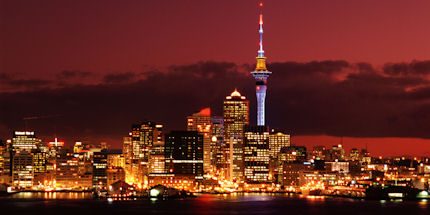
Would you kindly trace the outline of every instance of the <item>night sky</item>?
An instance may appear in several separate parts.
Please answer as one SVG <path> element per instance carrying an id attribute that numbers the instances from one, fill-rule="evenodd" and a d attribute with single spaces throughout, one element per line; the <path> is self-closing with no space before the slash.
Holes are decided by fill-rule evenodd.
<path id="1" fill-rule="evenodd" d="M 49 142 L 55 135 L 70 145 L 77 141 L 87 141 L 95 144 L 104 140 L 118 149 L 122 144 L 122 137 L 127 135 L 132 123 L 148 119 L 164 124 L 168 130 L 185 128 L 186 116 L 210 106 L 214 114 L 221 115 L 223 99 L 236 88 L 251 101 L 251 120 L 255 123 L 255 84 L 249 72 L 254 68 L 258 45 L 258 0 L 227 0 L 205 1 L 198 0 L 128 1 L 64 1 L 46 0 L 42 1 L 0 0 L 0 139 L 10 139 L 13 130 L 25 129 L 24 117 L 40 117 L 29 121 L 27 127 L 36 131 L 38 136 Z M 264 44 L 269 70 L 273 72 L 268 82 L 267 111 L 267 124 L 272 127 L 287 129 L 293 136 L 293 144 L 310 146 L 318 144 L 331 145 L 340 143 L 340 135 L 347 148 L 367 146 L 374 155 L 430 155 L 430 5 L 428 0 L 364 0 L 356 1 L 334 0 L 266 0 L 264 7 Z"/>

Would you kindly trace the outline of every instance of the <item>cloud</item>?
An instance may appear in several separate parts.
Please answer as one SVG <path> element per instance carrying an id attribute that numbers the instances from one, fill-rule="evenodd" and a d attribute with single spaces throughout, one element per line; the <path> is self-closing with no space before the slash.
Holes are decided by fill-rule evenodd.
<path id="1" fill-rule="evenodd" d="M 126 72 L 124 73 L 114 73 L 104 76 L 103 81 L 108 84 L 118 84 L 127 83 L 132 81 L 137 77 L 136 73 L 132 72 Z"/>
<path id="2" fill-rule="evenodd" d="M 426 75 L 430 74 L 430 61 L 413 61 L 410 63 L 388 63 L 384 65 L 383 70 L 386 74 L 393 75 L 411 76 L 418 75 Z"/>
<path id="3" fill-rule="evenodd" d="M 67 80 L 77 78 L 86 78 L 91 76 L 92 74 L 92 73 L 87 71 L 71 70 L 64 70 L 57 74 L 57 78 L 61 80 Z"/>
<path id="4" fill-rule="evenodd" d="M 35 78 L 25 79 L 17 78 L 10 76 L 4 75 L 0 75 L 0 92 L 10 92 L 8 91 L 14 92 L 18 91 L 39 90 L 47 87 L 54 83 L 50 80 L 41 79 Z"/>
<path id="5" fill-rule="evenodd" d="M 69 85 L 16 92 L 0 93 L 0 124 L 6 125 L 9 130 L 21 129 L 23 124 L 20 119 L 24 116 L 62 114 L 61 118 L 34 120 L 28 125 L 42 135 L 52 136 L 56 126 L 57 136 L 63 137 L 69 142 L 80 140 L 96 141 L 104 138 L 117 141 L 109 144 L 120 147 L 121 137 L 127 134 L 132 123 L 147 119 L 162 123 L 169 129 L 185 129 L 185 117 L 206 107 L 211 107 L 214 114 L 222 115 L 222 101 L 236 88 L 251 101 L 251 122 L 255 122 L 255 82 L 249 72 L 253 66 L 247 65 L 239 65 L 229 62 L 199 62 L 194 64 L 170 66 L 167 71 L 162 72 L 155 70 L 142 73 L 126 72 L 105 75 L 102 79 L 90 85 Z M 273 127 L 286 129 L 294 135 L 318 135 L 323 134 L 337 136 L 368 137 L 415 137 L 430 138 L 426 128 L 430 127 L 430 82 L 420 74 L 425 74 L 427 62 L 413 62 L 406 65 L 407 69 L 389 64 L 379 71 L 366 63 L 351 63 L 344 61 L 314 61 L 309 63 L 289 62 L 280 62 L 269 64 L 268 68 L 273 72 L 268 81 L 267 107 L 267 124 Z M 62 73 L 66 77 L 74 77 L 76 73 Z M 39 86 L 50 85 L 48 81 Z"/>

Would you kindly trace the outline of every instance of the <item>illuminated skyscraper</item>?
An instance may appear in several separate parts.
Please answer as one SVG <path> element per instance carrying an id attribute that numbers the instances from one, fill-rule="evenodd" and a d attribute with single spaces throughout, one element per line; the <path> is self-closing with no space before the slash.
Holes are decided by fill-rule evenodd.
<path id="1" fill-rule="evenodd" d="M 34 175 L 33 184 L 35 185 L 39 185 L 43 184 L 46 179 L 45 174 L 46 174 L 47 158 L 47 153 L 43 152 L 39 149 L 35 149 L 37 150 L 32 150 L 33 162 L 33 167 Z"/>
<path id="2" fill-rule="evenodd" d="M 131 164 L 132 158 L 132 141 L 131 137 L 124 137 L 123 140 L 123 153 L 125 160 L 125 165 L 127 165 Z"/>
<path id="3" fill-rule="evenodd" d="M 165 144 L 165 156 L 167 173 L 172 173 L 176 175 L 181 175 L 189 177 L 191 179 L 203 179 L 203 135 L 202 135 L 195 131 L 173 131 L 166 135 Z"/>
<path id="4" fill-rule="evenodd" d="M 290 146 L 290 135 L 284 132 L 277 130 L 272 129 L 269 138 L 270 158 L 277 158 L 282 148 Z"/>
<path id="5" fill-rule="evenodd" d="M 243 135 L 244 126 L 249 124 L 249 101 L 236 90 L 231 93 L 231 95 L 226 97 L 224 101 L 223 108 L 224 126 L 224 130 L 223 132 L 224 136 L 224 140 L 229 140 L 231 136 Z"/>
<path id="6" fill-rule="evenodd" d="M 12 143 L 12 149 L 14 153 L 25 152 L 30 152 L 35 149 L 37 149 L 37 146 L 38 140 L 35 135 L 34 132 L 30 131 L 15 131 L 13 136 Z"/>
<path id="7" fill-rule="evenodd" d="M 211 129 L 211 112 L 210 108 L 205 108 L 200 111 L 200 112 L 192 114 L 192 115 L 187 117 L 187 131 L 196 131 L 200 134 L 203 135 L 203 158 L 204 164 L 203 162 L 204 171 L 208 173 L 211 169 L 211 135 L 210 137 Z"/>
<path id="8" fill-rule="evenodd" d="M 94 152 L 93 159 L 93 187 L 96 188 L 103 189 L 107 189 L 108 184 L 107 183 L 107 153 L 106 149 L 102 149 Z"/>
<path id="9" fill-rule="evenodd" d="M 161 141 L 163 140 L 163 136 L 162 131 L 163 126 L 155 123 L 155 122 L 148 121 L 143 123 L 133 125 L 131 134 L 132 142 L 132 158 L 135 162 L 146 163 L 148 162 L 149 155 L 149 151 L 152 146 L 154 142 Z"/>
<path id="10" fill-rule="evenodd" d="M 216 170 L 220 170 L 222 166 L 222 162 L 223 152 L 222 148 L 223 142 L 223 136 L 224 128 L 223 117 L 218 116 L 215 116 L 211 117 L 211 157 L 213 168 L 214 166 Z"/>
<path id="11" fill-rule="evenodd" d="M 34 173 L 33 162 L 33 155 L 30 153 L 25 151 L 21 151 L 14 154 L 12 160 L 12 185 L 16 187 L 23 188 L 27 188 L 33 186 Z"/>
<path id="12" fill-rule="evenodd" d="M 130 133 L 131 141 L 129 143 L 130 139 L 124 139 L 124 151 L 126 163 L 130 163 L 126 167 L 126 181 L 130 183 L 134 183 L 138 184 L 145 185 L 147 181 L 147 177 L 149 173 L 149 167 L 150 151 L 154 143 L 160 142 L 164 141 L 162 132 L 163 126 L 150 121 L 147 121 L 142 123 L 136 124 L 132 126 L 132 130 Z M 131 161 L 129 156 L 129 155 L 131 155 Z"/>
<path id="13" fill-rule="evenodd" d="M 257 61 L 256 67 L 255 71 L 250 72 L 254 77 L 256 81 L 256 87 L 257 107 L 257 126 L 265 126 L 265 101 L 267 86 L 267 79 L 271 73 L 271 72 L 267 70 L 266 65 L 266 57 L 264 56 L 263 43 L 263 17 L 262 12 L 260 12 L 259 27 L 259 34 L 260 36 L 259 41 L 259 45 L 258 56 L 256 57 Z M 260 9 L 263 5 L 260 2 Z"/>
<path id="14" fill-rule="evenodd" d="M 243 180 L 244 172 L 244 159 L 243 157 L 244 153 L 243 140 L 243 136 L 241 135 L 237 135 L 239 136 L 231 136 L 229 140 L 224 143 L 228 146 L 227 155 L 228 166 L 227 170 L 226 179 L 227 179 L 231 181 L 237 180 L 235 181 L 241 181 Z"/>
<path id="15" fill-rule="evenodd" d="M 164 149 L 165 145 L 164 141 L 159 141 L 155 143 L 154 143 L 150 150 L 149 169 L 149 173 L 164 173 L 165 171 L 165 160 Z"/>
<path id="16" fill-rule="evenodd" d="M 78 169 L 79 162 L 79 158 L 75 157 L 73 153 L 69 150 L 65 149 L 60 151 L 56 160 L 55 178 L 56 182 L 56 187 L 60 187 L 62 188 L 78 186 L 79 181 L 78 180 L 78 175 L 79 167 Z"/>
<path id="17" fill-rule="evenodd" d="M 32 151 L 37 149 L 37 147 L 41 140 L 37 139 L 33 131 L 15 131 L 11 142 L 11 146 L 12 154 L 11 152 L 12 174 L 12 184 L 17 187 L 29 187 L 33 186 L 34 172 L 33 154 L 31 154 Z"/>
<path id="18" fill-rule="evenodd" d="M 264 126 L 246 126 L 244 137 L 244 156 L 243 154 L 245 168 L 244 172 L 245 180 L 250 183 L 269 182 L 270 177 L 269 176 L 270 171 L 269 167 L 270 159 L 269 152 L 270 154 L 269 141 L 269 131 L 268 127 Z"/>
<path id="19" fill-rule="evenodd" d="M 224 151 L 222 159 L 224 176 L 227 178 L 232 179 L 236 178 L 241 180 L 243 173 L 243 139 L 244 127 L 249 124 L 249 101 L 236 90 L 229 95 L 231 96 L 227 96 L 223 106 L 224 125 L 223 136 L 223 151 Z"/>

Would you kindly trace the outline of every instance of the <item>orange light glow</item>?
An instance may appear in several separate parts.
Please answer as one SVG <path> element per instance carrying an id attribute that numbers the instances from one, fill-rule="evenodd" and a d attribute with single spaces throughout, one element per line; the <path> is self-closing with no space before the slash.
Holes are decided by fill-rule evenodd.
<path id="1" fill-rule="evenodd" d="M 211 114 L 211 109 L 209 108 L 205 108 L 201 110 L 200 113 L 202 115 L 206 116 L 210 116 Z"/>

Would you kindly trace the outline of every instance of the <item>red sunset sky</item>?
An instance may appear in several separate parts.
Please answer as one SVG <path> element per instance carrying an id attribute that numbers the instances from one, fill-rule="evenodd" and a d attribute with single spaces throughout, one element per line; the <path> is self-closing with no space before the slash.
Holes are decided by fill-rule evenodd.
<path id="1" fill-rule="evenodd" d="M 134 121 L 149 119 L 162 122 L 170 129 L 184 129 L 186 116 L 209 105 L 217 115 L 221 113 L 222 99 L 237 86 L 251 101 L 251 105 L 256 106 L 252 77 L 247 74 L 255 62 L 258 36 L 257 27 L 258 14 L 257 1 L 252 0 L 216 1 L 186 0 L 147 1 L 143 0 L 46 1 L 0 0 L 0 139 L 10 138 L 11 131 L 23 128 L 22 117 L 60 114 L 60 119 L 48 119 L 30 123 L 40 136 L 48 138 L 53 136 L 53 128 L 70 144 L 77 140 L 83 139 L 95 142 L 105 140 L 115 147 L 120 147 L 122 138 Z M 267 100 L 268 122 L 270 126 L 287 128 L 293 134 L 293 144 L 310 146 L 320 144 L 330 146 L 338 143 L 343 135 L 346 148 L 367 146 L 374 155 L 430 155 L 430 78 L 430 1 L 424 0 L 364 0 L 356 1 L 334 0 L 266 0 L 264 7 L 264 47 L 273 76 L 269 79 Z M 161 106 L 147 108 L 148 103 Z M 173 104 L 178 110 L 171 110 Z"/>

